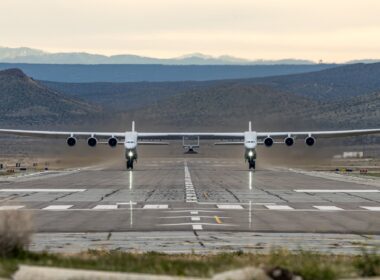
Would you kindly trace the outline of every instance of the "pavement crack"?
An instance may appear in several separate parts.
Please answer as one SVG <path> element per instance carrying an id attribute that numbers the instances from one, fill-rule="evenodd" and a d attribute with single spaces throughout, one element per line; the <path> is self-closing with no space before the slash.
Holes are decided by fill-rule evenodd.
<path id="1" fill-rule="evenodd" d="M 118 192 L 120 190 L 118 189 L 115 190 L 109 193 L 104 195 L 104 196 L 101 197 L 100 201 L 102 201 L 106 198 Z"/>
<path id="2" fill-rule="evenodd" d="M 156 190 L 155 189 L 147 193 L 147 196 L 144 201 L 146 202 L 146 200 L 147 202 Z"/>
<path id="3" fill-rule="evenodd" d="M 263 191 L 269 195 L 270 195 L 274 196 L 283 201 L 288 203 L 290 202 L 286 199 L 285 199 L 279 195 L 271 192 L 271 191 L 266 190 L 263 188 L 264 189 L 260 189 Z"/>
<path id="4" fill-rule="evenodd" d="M 66 194 L 65 194 L 61 196 L 54 198 L 56 199 L 51 200 L 51 202 L 56 201 L 62 198 L 64 198 L 68 196 L 74 194 L 72 193 L 68 193 Z"/>
<path id="5" fill-rule="evenodd" d="M 232 191 L 227 188 L 225 188 L 223 187 L 224 190 L 229 193 L 239 202 L 240 202 L 240 200 Z"/>
<path id="6" fill-rule="evenodd" d="M 205 244 L 201 241 L 198 234 L 196 230 L 193 230 L 193 232 L 196 238 L 198 243 L 199 243 L 202 248 L 206 248 Z"/>

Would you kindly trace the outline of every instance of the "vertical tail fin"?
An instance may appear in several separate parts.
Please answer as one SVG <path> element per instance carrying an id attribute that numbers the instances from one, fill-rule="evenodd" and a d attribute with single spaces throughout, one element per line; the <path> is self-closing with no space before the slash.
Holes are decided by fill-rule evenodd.
<path id="1" fill-rule="evenodd" d="M 136 131 L 135 130 L 135 121 L 132 121 L 132 132 Z"/>
<path id="2" fill-rule="evenodd" d="M 251 133 L 252 130 L 251 121 L 249 121 L 249 128 L 248 128 Z"/>

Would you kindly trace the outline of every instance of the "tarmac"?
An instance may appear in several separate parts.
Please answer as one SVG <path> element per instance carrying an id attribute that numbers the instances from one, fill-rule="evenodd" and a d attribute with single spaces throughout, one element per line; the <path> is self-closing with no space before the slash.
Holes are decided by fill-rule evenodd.
<path id="1" fill-rule="evenodd" d="M 340 253 L 358 253 L 363 247 L 376 248 L 380 241 L 380 180 L 362 178 L 326 172 L 307 171 L 281 167 L 261 167 L 255 171 L 249 171 L 243 160 L 227 160 L 215 158 L 186 158 L 139 160 L 133 171 L 127 171 L 121 166 L 106 167 L 102 166 L 27 174 L 19 177 L 4 177 L 0 179 L 0 210 L 16 210 L 31 213 L 36 234 L 31 245 L 32 250 L 43 250 L 73 252 L 96 248 L 143 251 L 159 251 L 171 253 L 196 252 L 215 252 L 219 250 L 267 251 L 279 247 L 293 250 L 304 249 Z"/>

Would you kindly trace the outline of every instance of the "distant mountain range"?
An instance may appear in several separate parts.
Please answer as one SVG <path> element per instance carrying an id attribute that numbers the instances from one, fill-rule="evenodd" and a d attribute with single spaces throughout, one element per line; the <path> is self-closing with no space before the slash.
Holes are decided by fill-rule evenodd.
<path id="1" fill-rule="evenodd" d="M 62 64 L 30 64 L 8 63 L 0 63 L 0 70 L 12 68 L 18 68 L 34 79 L 51 81 L 80 83 L 89 82 L 144 82 L 187 81 L 201 81 L 214 80 L 235 79 L 271 76 L 310 72 L 336 67 L 337 65 L 326 64 L 294 65 L 162 65 L 122 64 L 84 65 Z"/>
<path id="2" fill-rule="evenodd" d="M 20 48 L 14 48 L 0 47 L 0 62 L 17 63 L 59 64 L 151 64 L 174 65 L 272 65 L 277 64 L 288 65 L 301 65 L 316 64 L 311 60 L 293 59 L 269 60 L 257 59 L 259 60 L 251 60 L 233 57 L 234 56 L 225 55 L 217 57 L 206 55 L 199 53 L 195 53 L 173 58 L 159 58 L 147 57 L 129 54 L 124 54 L 108 56 L 96 54 L 92 54 L 83 52 L 51 53 L 36 49 L 22 47 Z"/>
<path id="3" fill-rule="evenodd" d="M 26 76 L 21 70 L 13 69 L 0 72 L 0 97 L 2 101 L 0 105 L 0 126 L 17 127 L 40 126 L 41 128 L 56 127 L 63 123 L 72 127 L 78 123 L 88 129 L 90 124 L 93 129 L 102 130 L 114 129 L 122 131 L 128 128 L 131 120 L 137 121 L 138 127 L 147 130 L 215 130 L 220 131 L 245 129 L 247 120 L 252 120 L 255 128 L 262 130 L 341 129 L 378 127 L 380 115 L 380 86 L 376 73 L 380 68 L 380 64 L 363 65 L 357 64 L 317 72 L 261 79 L 245 79 L 214 81 L 115 83 L 61 83 L 36 81 Z"/>

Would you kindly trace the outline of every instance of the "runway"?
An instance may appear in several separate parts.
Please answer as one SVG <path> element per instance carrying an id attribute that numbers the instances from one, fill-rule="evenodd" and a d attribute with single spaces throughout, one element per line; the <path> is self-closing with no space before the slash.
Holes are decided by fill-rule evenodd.
<path id="1" fill-rule="evenodd" d="M 97 167 L 32 174 L 17 178 L 2 178 L 0 184 L 0 210 L 15 209 L 32 213 L 36 232 L 43 234 L 50 233 L 90 233 L 163 232 L 202 233 L 211 232 L 215 235 L 226 233 L 265 233 L 284 234 L 289 233 L 370 234 L 375 235 L 380 233 L 380 181 L 319 172 L 312 172 L 282 168 L 261 168 L 254 172 L 248 171 L 243 161 L 236 160 L 210 159 L 175 158 L 139 161 L 134 171 L 126 171 L 121 168 L 105 168 Z"/>

